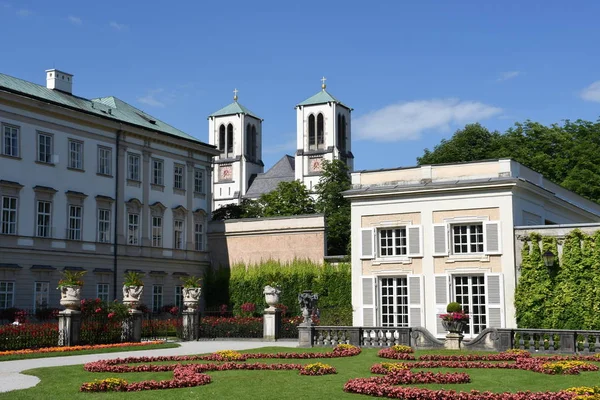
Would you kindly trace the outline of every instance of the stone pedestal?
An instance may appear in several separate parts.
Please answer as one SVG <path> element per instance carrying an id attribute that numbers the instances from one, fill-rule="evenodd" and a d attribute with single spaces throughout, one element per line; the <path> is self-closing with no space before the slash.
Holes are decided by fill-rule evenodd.
<path id="1" fill-rule="evenodd" d="M 199 332 L 200 316 L 196 309 L 189 309 L 182 312 L 182 339 L 185 341 L 191 341 L 199 339 Z"/>
<path id="2" fill-rule="evenodd" d="M 78 345 L 79 341 L 81 326 L 81 312 L 76 310 L 67 309 L 58 313 L 59 333 L 58 346 L 71 346 Z"/>
<path id="3" fill-rule="evenodd" d="M 299 340 L 298 347 L 314 347 L 314 328 L 312 323 L 308 324 L 303 323 L 298 327 L 299 335 Z"/>
<path id="4" fill-rule="evenodd" d="M 129 342 L 141 342 L 142 330 L 142 319 L 143 315 L 142 311 L 134 309 L 128 309 L 130 317 L 123 322 L 123 326 L 122 339 Z"/>
<path id="5" fill-rule="evenodd" d="M 445 348 L 451 350 L 460 350 L 462 346 L 463 335 L 459 333 L 448 333 L 445 340 L 444 345 Z"/>
<path id="6" fill-rule="evenodd" d="M 279 339 L 280 335 L 281 323 L 281 310 L 277 309 L 273 307 L 270 307 L 264 310 L 263 321 L 263 340 L 275 340 Z"/>

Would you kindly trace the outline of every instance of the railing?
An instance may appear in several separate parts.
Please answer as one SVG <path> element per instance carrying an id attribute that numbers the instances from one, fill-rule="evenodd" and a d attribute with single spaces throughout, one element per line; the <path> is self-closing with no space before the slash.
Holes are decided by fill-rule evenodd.
<path id="1" fill-rule="evenodd" d="M 312 338 L 313 346 L 320 346 L 333 347 L 339 344 L 350 344 L 362 347 L 389 347 L 397 344 L 410 345 L 410 336 L 411 328 L 379 327 L 352 327 L 315 326 L 307 328 L 299 328 L 302 329 L 310 329 Z"/>
<path id="2" fill-rule="evenodd" d="M 499 338 L 504 340 L 504 347 L 514 348 L 526 350 L 531 352 L 552 353 L 573 353 L 578 352 L 586 354 L 600 354 L 600 331 L 568 330 L 534 329 L 498 329 Z"/>
<path id="3" fill-rule="evenodd" d="M 175 316 L 168 313 L 144 313 L 142 319 L 142 335 L 141 333 L 142 340 L 166 340 L 170 337 L 181 337 L 182 321 L 181 316 Z"/>

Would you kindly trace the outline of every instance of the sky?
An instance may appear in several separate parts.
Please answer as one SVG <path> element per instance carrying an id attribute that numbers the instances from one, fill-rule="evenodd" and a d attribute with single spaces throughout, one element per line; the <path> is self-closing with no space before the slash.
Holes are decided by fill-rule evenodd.
<path id="1" fill-rule="evenodd" d="M 503 131 L 527 119 L 547 124 L 579 119 L 596 121 L 600 115 L 600 24 L 596 21 L 600 11 L 599 1 L 508 0 L 502 1 L 407 1 L 403 0 L 359 1 L 172 1 L 44 1 L 0 0 L 1 73 L 45 85 L 45 69 L 55 68 L 74 74 L 74 94 L 88 98 L 115 96 L 208 143 L 208 115 L 232 102 L 234 88 L 238 89 L 239 102 L 263 119 L 263 160 L 267 169 L 285 154 L 295 154 L 296 122 L 295 105 L 320 91 L 322 76 L 327 77 L 327 91 L 352 109 L 352 151 L 355 157 L 355 170 L 403 167 L 416 165 L 416 158 L 468 123 L 479 122 L 490 129 Z"/>

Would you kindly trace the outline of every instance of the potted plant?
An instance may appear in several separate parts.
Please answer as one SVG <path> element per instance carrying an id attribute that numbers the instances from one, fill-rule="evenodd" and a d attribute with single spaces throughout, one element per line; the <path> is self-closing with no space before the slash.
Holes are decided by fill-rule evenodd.
<path id="1" fill-rule="evenodd" d="M 450 302 L 447 307 L 447 314 L 440 315 L 444 328 L 451 333 L 456 333 L 461 334 L 464 330 L 469 320 L 469 315 L 464 312 L 461 305 L 456 302 Z"/>
<path id="2" fill-rule="evenodd" d="M 202 278 L 198 277 L 191 275 L 193 276 L 189 276 L 181 278 L 183 285 L 182 291 L 183 297 L 183 303 L 187 310 L 191 311 L 195 311 L 198 307 L 199 301 L 201 294 L 201 288 Z"/>
<path id="3" fill-rule="evenodd" d="M 144 287 L 142 279 L 142 273 L 134 271 L 129 271 L 124 275 L 123 292 L 123 303 L 131 309 L 135 308 L 140 302 Z"/>
<path id="4" fill-rule="evenodd" d="M 277 305 L 280 301 L 280 294 L 282 293 L 281 286 L 278 282 L 271 282 L 264 287 L 263 293 L 265 296 L 265 300 L 268 306 L 269 306 L 268 310 L 275 310 Z"/>
<path id="5" fill-rule="evenodd" d="M 57 289 L 60 290 L 61 295 L 60 304 L 67 309 L 74 310 L 78 310 L 80 306 L 81 286 L 83 286 L 83 276 L 87 271 L 78 271 L 66 270 L 62 272 L 63 278 L 59 280 Z"/>

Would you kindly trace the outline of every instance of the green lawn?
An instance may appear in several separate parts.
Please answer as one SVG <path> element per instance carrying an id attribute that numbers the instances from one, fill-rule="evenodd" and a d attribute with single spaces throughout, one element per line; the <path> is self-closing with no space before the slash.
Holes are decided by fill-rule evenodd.
<path id="1" fill-rule="evenodd" d="M 327 399 L 360 398 L 360 395 L 343 393 L 343 386 L 351 378 L 372 376 L 369 369 L 373 364 L 391 360 L 377 358 L 377 349 L 364 349 L 359 356 L 346 358 L 320 359 L 319 361 L 336 366 L 338 375 L 312 376 L 300 376 L 297 371 L 236 371 L 210 372 L 213 382 L 205 386 L 191 388 L 173 389 L 128 393 L 79 393 L 81 383 L 111 377 L 118 377 L 131 381 L 172 379 L 172 372 L 156 373 L 86 373 L 81 366 L 33 369 L 26 373 L 40 377 L 41 381 L 35 388 L 19 391 L 0 394 L 0 399 L 102 399 L 106 398 L 167 399 L 191 398 L 216 399 L 266 399 L 271 398 L 284 399 Z M 590 386 L 600 382 L 600 372 L 584 372 L 579 375 L 559 375 L 555 376 L 520 370 L 478 369 L 437 369 L 433 372 L 467 372 L 471 377 L 472 383 L 457 385 L 421 385 L 428 388 L 437 389 L 443 388 L 464 391 L 475 389 L 483 391 L 488 390 L 497 392 L 510 391 L 556 391 L 573 386 Z M 331 349 L 262 348 L 253 352 L 273 352 L 327 351 Z M 312 363 L 316 360 L 289 360 L 249 360 L 249 362 L 298 363 Z M 415 354 L 437 353 L 450 354 L 469 354 L 468 352 L 424 351 Z"/>
<path id="2" fill-rule="evenodd" d="M 5 361 L 42 358 L 53 357 L 58 357 L 78 355 L 95 354 L 120 352 L 163 349 L 174 348 L 181 346 L 176 343 L 164 343 L 162 344 L 151 344 L 143 346 L 129 346 L 109 348 L 73 351 L 42 353 L 38 353 L 14 355 L 6 355 L 0 356 L 0 362 Z"/>

